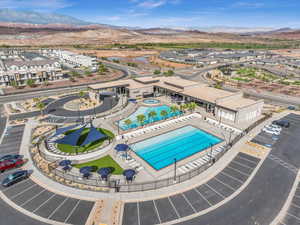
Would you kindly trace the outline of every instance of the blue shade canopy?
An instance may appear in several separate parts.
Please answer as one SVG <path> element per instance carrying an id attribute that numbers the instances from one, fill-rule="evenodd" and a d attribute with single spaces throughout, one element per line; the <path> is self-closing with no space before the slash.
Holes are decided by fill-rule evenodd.
<path id="1" fill-rule="evenodd" d="M 129 149 L 129 146 L 125 144 L 118 144 L 117 146 L 116 144 L 115 150 L 119 152 L 126 151 Z"/>
<path id="2" fill-rule="evenodd" d="M 128 180 L 132 180 L 135 174 L 136 174 L 135 170 L 131 169 L 128 169 L 124 171 L 123 174 L 126 178 Z"/>
<path id="3" fill-rule="evenodd" d="M 67 135 L 61 139 L 60 139 L 56 141 L 55 142 L 59 144 L 65 144 L 73 146 L 76 146 L 79 139 L 83 130 L 85 129 L 85 126 L 83 126 L 83 127 L 75 131 L 70 134 Z"/>
<path id="4" fill-rule="evenodd" d="M 106 138 L 107 136 L 95 128 L 96 127 L 91 126 L 90 130 L 86 138 L 82 144 L 80 145 L 83 146 L 84 146 L 93 142 L 99 140 L 103 138 Z"/>
<path id="5" fill-rule="evenodd" d="M 98 173 L 99 174 L 100 174 L 102 178 L 107 178 L 107 176 L 111 173 L 111 169 L 107 167 L 103 167 L 105 168 L 101 168 L 97 171 Z"/>
<path id="6" fill-rule="evenodd" d="M 80 168 L 80 171 L 79 169 L 80 173 L 85 174 L 87 174 L 91 172 L 92 171 L 92 167 L 90 166 L 87 166 Z"/>
<path id="7" fill-rule="evenodd" d="M 67 166 L 71 165 L 72 161 L 71 163 L 71 160 L 63 160 L 59 162 L 59 166 Z"/>
<path id="8" fill-rule="evenodd" d="M 64 127 L 57 129 L 55 134 L 52 136 L 57 136 L 61 134 L 65 134 L 64 133 L 77 127 L 79 125 L 72 125 L 70 126 Z"/>

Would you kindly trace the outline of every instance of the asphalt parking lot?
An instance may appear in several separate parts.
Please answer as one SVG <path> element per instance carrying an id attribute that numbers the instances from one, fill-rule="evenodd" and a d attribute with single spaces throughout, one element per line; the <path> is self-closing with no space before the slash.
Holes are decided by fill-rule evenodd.
<path id="1" fill-rule="evenodd" d="M 300 223 L 300 184 L 298 184 L 298 186 L 291 204 L 285 217 L 280 225 L 299 225 Z"/>
<path id="2" fill-rule="evenodd" d="M 164 198 L 141 202 L 130 203 L 126 203 L 124 207 L 123 225 L 147 225 L 158 224 L 170 221 L 191 215 L 192 214 L 199 212 L 212 206 L 218 203 L 236 191 L 248 178 L 259 162 L 260 160 L 251 156 L 247 155 L 243 153 L 239 153 L 226 168 L 213 178 L 206 183 L 199 186 L 191 190 L 179 194 Z"/>
<path id="3" fill-rule="evenodd" d="M 299 169 L 300 161 L 299 147 L 300 143 L 299 135 L 300 131 L 300 115 L 290 114 L 283 119 L 289 120 L 291 124 L 290 128 L 283 130 L 278 141 L 273 144 L 271 152 L 247 187 L 237 196 L 233 199 L 214 210 L 206 214 L 177 224 L 188 225 L 200 225 L 198 224 L 209 225 L 239 224 L 248 225 L 269 225 L 276 217 L 282 208 L 287 199 L 292 187 Z M 293 211 L 294 215 L 299 215 L 298 212 Z M 298 222 L 289 224 L 299 224 Z M 295 210 L 293 207 L 291 210 Z"/>
<path id="4" fill-rule="evenodd" d="M 19 206 L 26 210 L 44 218 L 60 222 L 71 224 L 80 225 L 84 225 L 94 205 L 94 202 L 81 200 L 67 197 L 60 195 L 54 193 L 47 190 L 35 183 L 30 179 L 28 179 L 7 188 L 1 187 L 3 193 L 12 201 Z"/>
<path id="5" fill-rule="evenodd" d="M 18 153 L 21 143 L 23 135 L 24 127 L 26 126 L 22 125 L 19 125 L 21 126 L 8 126 L 5 133 L 4 134 L 2 142 L 0 146 L 0 153 L 1 155 L 5 154 Z"/>

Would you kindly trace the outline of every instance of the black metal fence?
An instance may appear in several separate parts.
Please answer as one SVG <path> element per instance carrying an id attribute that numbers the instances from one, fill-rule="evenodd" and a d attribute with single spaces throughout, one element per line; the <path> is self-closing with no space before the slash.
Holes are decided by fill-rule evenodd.
<path id="1" fill-rule="evenodd" d="M 180 183 L 189 180 L 205 171 L 221 158 L 229 149 L 258 125 L 271 117 L 271 115 L 266 115 L 261 119 L 257 121 L 237 136 L 229 143 L 224 147 L 224 150 L 214 157 L 207 163 L 195 169 L 183 174 L 168 178 L 164 179 L 146 182 L 132 182 L 128 183 L 125 179 L 108 179 L 108 181 L 103 180 L 98 176 L 94 174 L 87 179 L 82 178 L 78 173 L 69 172 L 65 172 L 60 169 L 55 167 L 51 170 L 52 178 L 61 177 L 66 185 L 73 183 L 91 186 L 91 187 L 95 187 L 104 188 L 103 190 L 99 189 L 98 191 L 107 191 L 108 188 L 114 188 L 116 192 L 138 192 L 143 191 L 154 190 L 166 187 Z M 55 163 L 55 159 L 51 159 L 47 158 L 48 156 L 40 152 L 41 156 L 47 160 Z"/>

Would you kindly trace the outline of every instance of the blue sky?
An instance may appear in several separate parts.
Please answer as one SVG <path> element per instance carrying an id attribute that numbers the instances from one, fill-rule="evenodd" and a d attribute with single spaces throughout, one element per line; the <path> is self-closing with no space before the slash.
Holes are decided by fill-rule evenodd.
<path id="1" fill-rule="evenodd" d="M 300 27 L 300 0 L 262 0 L 258 1 L 248 0 L 0 0 L 0 8 L 9 8 L 30 10 L 46 12 L 54 12 L 68 15 L 92 22 L 128 26 L 153 27 L 161 26 L 162 27 L 199 27 L 222 26 L 249 27 Z"/>

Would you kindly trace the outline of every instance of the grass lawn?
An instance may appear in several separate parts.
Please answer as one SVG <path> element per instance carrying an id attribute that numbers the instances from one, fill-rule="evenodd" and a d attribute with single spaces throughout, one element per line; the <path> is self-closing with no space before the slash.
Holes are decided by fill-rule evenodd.
<path id="1" fill-rule="evenodd" d="M 101 168 L 105 167 L 109 167 L 113 168 L 113 173 L 111 174 L 118 175 L 119 175 L 123 173 L 123 170 L 117 162 L 109 155 L 106 156 L 96 160 L 85 163 L 79 164 L 74 165 L 74 167 L 79 169 L 86 166 L 90 166 L 94 167 L 94 171 L 96 171 Z"/>
<path id="2" fill-rule="evenodd" d="M 97 128 L 99 131 L 107 135 L 107 138 L 101 139 L 97 141 L 91 143 L 82 147 L 80 145 L 83 143 L 87 136 L 89 132 L 89 128 L 85 128 L 82 132 L 80 137 L 77 143 L 77 146 L 73 146 L 65 144 L 58 144 L 57 147 L 60 151 L 68 153 L 81 153 L 87 151 L 92 150 L 99 147 L 103 144 L 105 140 L 114 138 L 114 134 L 110 131 L 105 129 L 99 128 Z M 70 130 L 65 133 L 65 135 L 67 135 L 75 131 L 76 130 Z"/>

